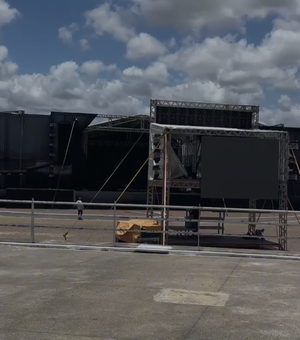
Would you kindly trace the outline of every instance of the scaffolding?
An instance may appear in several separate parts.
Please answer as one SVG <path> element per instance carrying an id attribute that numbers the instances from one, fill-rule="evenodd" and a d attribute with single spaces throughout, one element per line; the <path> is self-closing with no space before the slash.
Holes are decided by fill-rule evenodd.
<path id="1" fill-rule="evenodd" d="M 162 203 L 164 207 L 170 205 L 170 191 L 172 187 L 188 189 L 197 188 L 201 190 L 201 179 L 189 179 L 171 180 L 170 173 L 168 153 L 168 144 L 173 138 L 185 140 L 186 136 L 192 137 L 195 136 L 211 136 L 238 137 L 268 139 L 275 139 L 279 141 L 279 154 L 278 167 L 279 171 L 278 182 L 278 196 L 279 210 L 284 211 L 279 214 L 279 242 L 282 250 L 287 250 L 287 212 L 288 208 L 287 203 L 287 185 L 289 172 L 288 168 L 289 150 L 289 136 L 287 132 L 266 130 L 248 130 L 224 128 L 167 125 L 152 123 L 150 127 L 150 133 L 149 154 L 154 154 L 156 149 L 160 146 L 161 150 L 161 167 L 162 179 L 156 179 L 153 168 L 155 163 L 153 157 L 149 159 L 148 168 L 148 181 L 147 204 L 154 205 L 154 192 L 157 186 L 162 188 Z M 255 230 L 256 215 L 255 212 L 249 212 L 249 223 L 248 228 L 249 232 Z M 169 212 L 167 208 L 163 208 L 163 230 L 168 230 L 168 222 Z M 249 200 L 249 209 L 256 209 L 256 200 L 253 199 Z M 153 217 L 153 210 L 150 208 L 147 213 L 148 217 Z"/>

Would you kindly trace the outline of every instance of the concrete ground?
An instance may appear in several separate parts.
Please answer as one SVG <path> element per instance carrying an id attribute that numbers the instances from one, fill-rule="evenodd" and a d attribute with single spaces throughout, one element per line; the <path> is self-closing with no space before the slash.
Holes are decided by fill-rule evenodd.
<path id="1" fill-rule="evenodd" d="M 76 211 L 72 210 L 50 210 L 40 209 L 35 211 L 36 214 L 34 219 L 35 229 L 35 241 L 46 243 L 66 243 L 62 235 L 69 230 L 67 244 L 76 244 L 87 245 L 91 244 L 104 245 L 111 245 L 113 241 L 113 210 L 85 210 L 83 221 L 77 221 Z M 0 241 L 25 242 L 30 242 L 30 227 L 31 221 L 30 210 L 14 209 L 0 209 Z M 244 235 L 247 231 L 247 214 L 230 214 L 226 217 L 225 224 L 225 235 Z M 294 252 L 300 252 L 300 226 L 297 217 L 300 222 L 300 216 L 295 217 L 292 213 L 289 217 L 288 238 L 288 250 Z M 277 242 L 278 227 L 268 224 L 274 224 L 276 216 L 272 214 L 263 214 L 260 220 L 263 223 L 257 228 L 265 228 L 265 235 L 267 240 Z M 117 210 L 117 220 L 127 217 L 144 219 L 146 213 L 142 211 L 122 210 Z M 171 212 L 172 218 L 185 217 L 184 212 Z M 206 230 L 202 233 L 209 234 L 214 234 L 217 230 Z M 169 224 L 176 225 L 184 224 L 173 221 Z M 206 213 L 204 214 L 212 216 L 214 214 Z"/>
<path id="2" fill-rule="evenodd" d="M 0 340 L 86 340 L 90 339 L 113 340 L 208 340 L 269 340 L 298 339 L 300 332 L 299 318 L 300 314 L 300 263 L 296 261 L 260 260 L 219 257 L 182 256 L 92 251 L 85 251 L 27 248 L 0 246 L 0 253 Z"/>

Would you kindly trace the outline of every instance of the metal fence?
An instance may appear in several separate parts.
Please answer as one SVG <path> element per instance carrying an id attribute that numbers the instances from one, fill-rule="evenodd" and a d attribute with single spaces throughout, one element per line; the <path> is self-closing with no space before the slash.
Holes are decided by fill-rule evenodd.
<path id="1" fill-rule="evenodd" d="M 185 206 L 150 206 L 138 204 L 116 204 L 84 203 L 85 208 L 82 221 L 77 219 L 77 211 L 74 202 L 61 202 L 6 200 L 0 200 L 0 205 L 5 207 L 0 208 L 0 242 L 21 242 L 88 245 L 95 245 L 118 246 L 121 242 L 123 246 L 136 246 L 140 243 L 155 243 L 160 244 L 164 243 L 177 247 L 207 247 L 215 245 L 221 247 L 243 247 L 248 248 L 252 243 L 254 248 L 260 248 L 276 249 L 280 243 L 280 237 L 278 231 L 280 210 L 271 210 L 231 208 L 224 208 Z M 288 216 L 288 222 L 287 226 L 288 234 L 285 238 L 289 241 L 288 250 L 300 251 L 300 211 L 284 211 Z M 160 225 L 167 224 L 166 230 L 162 227 L 152 230 L 145 228 L 137 228 L 133 227 L 129 230 L 121 227 L 119 221 L 140 220 L 147 220 L 145 211 L 153 207 L 154 214 L 153 219 Z M 248 230 L 248 213 L 256 213 L 256 222 L 250 225 L 255 224 L 258 230 L 264 229 L 263 235 L 245 236 Z M 199 218 L 194 219 L 188 216 L 186 211 L 199 210 Z M 124 237 L 121 236 L 126 233 L 133 233 L 136 238 L 128 237 L 129 243 L 124 243 Z M 162 218 L 164 209 L 169 209 L 169 216 L 167 221 Z M 188 227 L 194 222 L 193 227 Z"/>

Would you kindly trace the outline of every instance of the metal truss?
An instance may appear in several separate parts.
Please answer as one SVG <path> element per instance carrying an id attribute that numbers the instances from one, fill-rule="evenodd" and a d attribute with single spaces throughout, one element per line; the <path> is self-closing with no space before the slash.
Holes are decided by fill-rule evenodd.
<path id="1" fill-rule="evenodd" d="M 153 131 L 155 133 L 162 133 L 162 132 L 175 134 L 180 135 L 191 135 L 212 136 L 216 136 L 239 137 L 246 137 L 261 138 L 280 139 L 283 133 L 288 133 L 280 131 L 256 130 L 250 130 L 232 129 L 228 129 L 204 127 L 189 127 L 181 126 L 183 127 L 176 126 L 172 127 L 169 125 L 164 125 L 154 124 Z M 156 126 L 158 126 L 159 130 L 156 129 Z"/>
<path id="2" fill-rule="evenodd" d="M 88 145 L 105 146 L 115 146 L 130 147 L 134 145 L 136 143 L 132 142 L 122 141 L 116 141 L 102 140 L 92 139 L 94 140 L 89 140 Z M 144 147 L 149 144 L 146 142 L 142 142 L 137 144 L 139 146 Z"/>
<path id="3" fill-rule="evenodd" d="M 165 134 L 162 136 L 163 154 L 163 183 L 162 198 L 162 202 L 164 205 L 169 206 L 170 204 L 170 173 L 169 164 L 168 145 L 170 141 L 170 135 Z M 164 222 L 165 228 L 161 228 L 165 231 L 168 231 L 169 219 L 169 208 L 164 208 L 162 212 L 163 224 Z M 168 236 L 167 234 L 163 234 L 163 240 L 162 244 L 165 245 L 168 243 Z"/>
<path id="4" fill-rule="evenodd" d="M 139 119 L 143 117 L 145 117 L 146 120 L 147 116 L 149 120 L 149 117 L 146 115 L 115 115 L 101 114 L 97 114 L 96 117 L 98 118 L 112 120 L 132 119 L 135 118 L 134 120 Z"/>
<path id="5" fill-rule="evenodd" d="M 204 109 L 218 110 L 239 111 L 243 111 L 250 112 L 259 111 L 259 107 L 258 106 L 250 105 L 237 105 L 227 104 L 211 103 L 191 102 L 185 101 L 163 100 L 155 99 L 151 99 L 150 104 L 150 106 L 178 107 L 183 108 Z"/>
<path id="6" fill-rule="evenodd" d="M 230 104 L 208 103 L 195 102 L 181 101 L 168 100 L 150 99 L 150 116 L 153 121 L 155 121 L 156 111 L 156 106 L 165 107 L 171 107 L 180 108 L 195 109 L 216 110 L 227 111 L 250 112 L 252 112 L 252 129 L 257 129 L 259 125 L 259 106 L 251 105 L 236 105 Z"/>
<path id="7" fill-rule="evenodd" d="M 145 128 L 145 121 L 149 122 L 150 119 L 149 116 L 144 115 L 132 116 L 107 116 L 107 114 L 105 118 L 108 118 L 108 121 L 102 122 L 101 123 L 90 126 L 85 130 L 86 132 L 99 131 L 125 132 L 136 132 L 138 133 L 143 132 L 147 133 L 149 132 L 149 128 Z M 131 123 L 134 122 L 139 122 L 140 127 L 133 127 L 123 126 L 121 125 Z"/>
<path id="8" fill-rule="evenodd" d="M 287 223 L 288 225 L 287 217 L 287 213 L 288 207 L 287 203 L 288 199 L 288 186 L 289 168 L 288 164 L 289 154 L 289 135 L 286 133 L 282 134 L 279 145 L 279 205 L 279 210 L 283 211 L 285 212 L 279 213 L 279 242 L 281 250 L 287 250 Z"/>
<path id="9" fill-rule="evenodd" d="M 258 129 L 259 127 L 259 106 L 253 106 L 252 117 L 252 129 Z"/>
<path id="10" fill-rule="evenodd" d="M 256 225 L 256 213 L 254 212 L 250 212 L 248 218 L 249 223 L 248 228 L 248 233 L 251 235 L 255 233 Z M 249 209 L 251 209 L 255 210 L 256 208 L 256 199 L 249 199 Z"/>
<path id="11" fill-rule="evenodd" d="M 176 180 L 174 179 L 169 181 L 169 184 L 171 188 L 177 188 L 188 189 L 186 188 L 200 189 L 201 187 L 201 185 L 200 180 L 184 180 L 186 179 Z M 163 181 L 161 180 L 152 180 L 152 186 L 155 187 L 163 187 Z"/>
<path id="12" fill-rule="evenodd" d="M 149 133 L 149 129 L 145 128 L 134 128 L 122 127 L 106 126 L 96 125 L 98 126 L 90 127 L 85 131 L 90 132 L 101 131 L 120 132 L 125 132 L 136 133 L 140 133 L 144 132 L 145 133 Z"/>
<path id="13" fill-rule="evenodd" d="M 153 123 L 150 127 L 149 140 L 149 155 L 151 155 L 154 146 L 152 142 L 154 134 L 162 136 L 166 133 L 170 139 L 172 134 L 176 134 L 176 139 L 180 139 L 185 140 L 186 135 L 229 136 L 236 137 L 249 137 L 265 139 L 277 139 L 279 142 L 279 174 L 278 185 L 279 189 L 278 193 L 279 205 L 279 210 L 284 211 L 279 214 L 279 243 L 282 250 L 287 250 L 287 187 L 289 170 L 288 172 L 289 146 L 289 136 L 287 132 L 280 131 L 254 130 L 227 129 L 203 127 L 181 127 L 169 125 L 162 125 Z M 151 158 L 150 156 L 148 172 L 148 181 L 147 204 L 153 204 L 153 193 L 155 187 L 162 187 L 166 192 L 168 197 L 170 194 L 170 188 L 190 188 L 201 189 L 201 182 L 198 180 L 172 180 L 168 181 L 169 184 L 166 189 L 163 185 L 163 180 L 153 180 L 152 172 L 153 162 L 151 164 Z M 253 212 L 249 214 L 249 231 L 254 233 L 256 224 L 256 214 Z M 256 200 L 252 198 L 249 202 L 249 209 L 256 209 Z M 162 166 L 166 166 L 165 162 Z M 167 200 L 169 203 L 169 196 Z M 151 216 L 153 218 L 153 212 Z"/>
<path id="14" fill-rule="evenodd" d="M 153 181 L 151 180 L 150 179 L 152 171 L 153 165 L 153 158 L 151 157 L 154 146 L 153 143 L 153 136 L 150 132 L 149 135 L 149 151 L 148 170 L 147 190 L 147 206 L 155 205 L 154 204 L 154 190 Z M 152 208 L 147 207 L 147 218 L 153 218 L 153 208 L 151 207 Z"/>
<path id="15" fill-rule="evenodd" d="M 25 113 L 25 111 L 23 110 L 15 110 L 11 111 L 1 111 L 0 114 L 9 114 L 24 115 Z"/>

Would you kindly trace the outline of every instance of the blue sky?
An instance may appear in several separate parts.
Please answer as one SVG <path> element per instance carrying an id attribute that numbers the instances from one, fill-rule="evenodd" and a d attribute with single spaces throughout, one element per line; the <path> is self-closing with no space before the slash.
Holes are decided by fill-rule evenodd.
<path id="1" fill-rule="evenodd" d="M 0 45 L 7 47 L 8 54 L 2 67 L 8 69 L 5 80 L 10 92 L 0 91 L 0 107 L 24 106 L 34 112 L 41 110 L 85 108 L 97 112 L 104 107 L 112 114 L 124 107 L 126 112 L 143 113 L 147 111 L 146 105 L 150 98 L 159 96 L 168 99 L 239 103 L 261 105 L 263 115 L 269 121 L 285 120 L 290 124 L 294 123 L 298 106 L 298 70 L 299 62 L 297 46 L 300 27 L 296 14 L 300 7 L 300 0 L 293 0 L 289 5 L 281 4 L 270 5 L 267 0 L 263 0 L 259 3 L 242 6 L 238 0 L 224 0 L 213 7 L 211 1 L 205 0 L 198 4 L 191 0 L 182 1 L 178 0 L 124 0 L 107 2 L 98 0 L 54 0 L 50 1 L 32 0 L 0 0 L 0 4 L 6 4 L 6 10 L 16 9 L 20 14 L 7 22 L 0 16 Z M 79 28 L 72 34 L 72 44 L 59 38 L 59 30 L 72 24 L 76 24 Z M 99 62 L 94 71 L 87 73 L 82 64 L 92 61 Z M 82 38 L 87 40 L 90 48 L 83 51 L 79 42 Z M 88 25 L 87 11 L 94 14 L 92 24 Z M 16 63 L 18 70 L 12 71 L 10 62 Z M 57 73 L 49 71 L 52 66 L 59 66 Z M 72 91 L 73 100 L 66 101 Z M 57 88 L 62 88 L 62 93 L 57 94 Z M 73 60 L 77 65 L 66 63 Z M 57 82 L 55 91 L 51 86 Z"/>
<path id="2" fill-rule="evenodd" d="M 103 3 L 103 1 L 91 0 L 53 0 L 49 1 L 33 0 L 28 1 L 20 0 L 10 0 L 9 4 L 19 10 L 21 14 L 20 18 L 11 25 L 5 27 L 1 42 L 8 47 L 11 59 L 18 64 L 22 73 L 48 72 L 50 66 L 62 63 L 67 60 L 73 60 L 80 63 L 90 59 L 100 59 L 106 63 L 116 63 L 124 68 L 133 64 L 124 58 L 126 50 L 125 46 L 120 42 L 114 40 L 108 35 L 98 38 L 91 38 L 93 31 L 85 26 L 84 12 L 95 8 Z M 76 39 L 85 38 L 90 39 L 91 49 L 88 51 L 81 51 L 78 45 L 69 46 L 62 43 L 58 38 L 58 28 L 74 23 L 81 25 L 81 31 L 75 34 Z M 187 32 L 180 32 L 169 27 L 151 27 L 151 25 L 142 25 L 139 21 L 136 25 L 138 29 L 142 30 L 146 27 L 147 32 L 153 35 L 161 41 L 166 41 L 174 37 L 179 40 L 184 38 Z M 259 44 L 262 36 L 269 32 L 272 25 L 271 19 L 266 21 L 256 20 L 247 24 L 247 38 L 250 43 Z M 113 1 L 114 4 L 119 5 L 125 4 L 121 1 Z M 199 41 L 203 40 L 204 36 L 200 36 Z M 137 64 L 143 64 L 143 61 Z M 209 31 L 207 35 L 211 35 Z"/>

